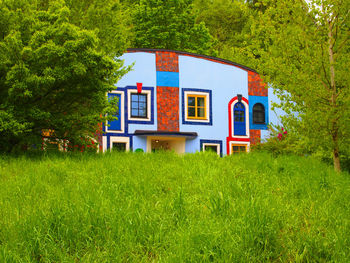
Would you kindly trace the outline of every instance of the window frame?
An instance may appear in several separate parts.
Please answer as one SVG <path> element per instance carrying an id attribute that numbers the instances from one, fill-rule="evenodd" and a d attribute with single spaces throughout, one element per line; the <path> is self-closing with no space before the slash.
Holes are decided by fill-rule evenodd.
<path id="1" fill-rule="evenodd" d="M 143 88 L 141 92 L 142 93 L 138 93 L 136 89 L 129 89 L 127 90 L 128 100 L 128 122 L 131 123 L 152 123 L 153 121 L 152 115 L 153 115 L 151 107 L 152 108 L 153 107 L 151 99 L 152 100 L 153 99 L 152 92 L 152 90 Z M 132 109 L 131 96 L 133 94 L 139 94 L 146 95 L 146 111 L 147 117 L 133 117 L 131 114 Z"/>
<path id="2" fill-rule="evenodd" d="M 124 99 L 124 91 L 116 90 L 114 90 L 107 93 L 107 100 L 108 98 L 108 94 L 115 94 L 120 95 L 120 106 L 119 113 L 121 125 L 121 129 L 119 130 L 112 130 L 108 125 L 108 121 L 106 122 L 105 129 L 106 132 L 115 133 L 124 133 L 125 131 L 125 111 L 124 104 L 125 106 Z"/>
<path id="3" fill-rule="evenodd" d="M 147 119 L 148 117 L 148 95 L 143 93 L 133 92 L 131 93 L 130 94 L 131 112 L 130 114 L 131 118 L 142 119 Z M 146 112 L 146 116 L 142 116 L 138 115 L 137 116 L 133 115 L 133 103 L 134 101 L 132 99 L 133 95 L 141 96 L 145 97 L 145 104 Z M 140 113 L 140 97 L 138 97 L 138 102 L 137 100 L 138 105 L 138 109 L 137 107 L 138 113 Z"/>
<path id="4" fill-rule="evenodd" d="M 186 103 L 187 111 L 187 119 L 194 120 L 207 120 L 207 97 L 206 95 L 190 94 L 186 94 L 187 98 L 187 105 Z M 193 106 L 188 105 L 189 97 L 191 97 L 195 98 L 195 106 Z M 204 110 L 204 117 L 202 117 L 198 116 L 198 112 L 199 108 L 203 108 Z M 193 108 L 194 107 L 195 111 L 195 116 L 189 116 L 189 108 Z M 204 106 L 198 106 L 198 98 L 203 98 L 204 100 Z"/>
<path id="5" fill-rule="evenodd" d="M 231 145 L 231 154 L 236 154 L 247 153 L 248 151 L 248 145 L 246 144 L 238 144 L 234 143 L 232 144 Z M 239 150 L 238 151 L 234 151 L 233 147 L 236 147 L 234 146 L 239 147 Z M 241 151 L 240 148 L 243 147 L 245 148 L 245 151 Z"/>
<path id="6" fill-rule="evenodd" d="M 195 125 L 212 125 L 212 91 L 210 90 L 196 89 L 191 89 L 183 88 L 182 91 L 182 124 Z M 205 108 L 204 107 L 205 116 L 203 117 L 196 117 L 188 116 L 188 108 L 189 110 L 188 103 L 188 98 L 190 97 L 202 97 L 204 98 L 204 102 Z M 197 98 L 196 100 L 196 105 L 197 103 Z M 197 108 L 196 111 L 197 113 Z"/>
<path id="7" fill-rule="evenodd" d="M 266 111 L 265 107 L 262 103 L 258 102 L 254 104 L 252 110 L 252 120 L 253 124 L 258 124 L 265 125 L 266 123 Z M 260 113 L 263 117 L 264 121 L 262 122 L 257 122 L 256 119 L 255 114 L 257 111 L 253 109 L 257 106 L 261 106 L 262 107 L 262 111 L 258 111 Z"/>

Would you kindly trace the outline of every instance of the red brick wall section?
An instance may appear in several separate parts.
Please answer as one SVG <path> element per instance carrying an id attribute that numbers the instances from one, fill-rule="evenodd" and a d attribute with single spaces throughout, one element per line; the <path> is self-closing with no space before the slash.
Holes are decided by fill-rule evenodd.
<path id="1" fill-rule="evenodd" d="M 255 144 L 260 143 L 261 139 L 261 130 L 252 130 L 251 128 L 250 133 L 250 142 L 251 144 Z"/>
<path id="2" fill-rule="evenodd" d="M 170 131 L 179 132 L 179 88 L 175 87 L 167 87 L 157 86 L 157 107 L 158 131 Z"/>
<path id="3" fill-rule="evenodd" d="M 248 95 L 253 96 L 268 96 L 268 90 L 265 83 L 263 83 L 259 75 L 259 74 L 249 71 L 248 72 Z"/>
<path id="4" fill-rule="evenodd" d="M 178 54 L 174 52 L 157 51 L 156 54 L 156 70 L 159 71 L 175 72 L 179 72 L 178 58 Z"/>

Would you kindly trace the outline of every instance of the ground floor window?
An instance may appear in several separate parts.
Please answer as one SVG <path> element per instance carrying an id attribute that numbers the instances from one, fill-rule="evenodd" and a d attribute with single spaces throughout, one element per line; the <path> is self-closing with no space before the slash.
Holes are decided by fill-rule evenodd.
<path id="1" fill-rule="evenodd" d="M 121 152 L 126 151 L 126 143 L 124 142 L 113 142 L 112 145 L 112 149 L 113 151 L 117 151 Z"/>
<path id="2" fill-rule="evenodd" d="M 216 153 L 221 156 L 222 152 L 222 142 L 218 140 L 200 140 L 200 150 L 203 151 L 208 151 Z"/>
<path id="3" fill-rule="evenodd" d="M 204 145 L 204 151 L 207 151 L 217 153 L 218 151 L 218 145 Z"/>
<path id="4" fill-rule="evenodd" d="M 247 145 L 234 144 L 232 145 L 232 149 L 231 153 L 234 154 L 244 153 L 247 152 Z"/>

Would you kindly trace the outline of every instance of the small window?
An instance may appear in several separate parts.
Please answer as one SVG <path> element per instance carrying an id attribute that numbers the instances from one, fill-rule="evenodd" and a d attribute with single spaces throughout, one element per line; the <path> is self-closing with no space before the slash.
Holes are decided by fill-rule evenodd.
<path id="1" fill-rule="evenodd" d="M 247 152 L 247 146 L 245 145 L 238 145 L 234 144 L 236 145 L 232 145 L 232 154 L 236 154 L 243 153 Z"/>
<path id="2" fill-rule="evenodd" d="M 126 143 L 118 142 L 113 142 L 112 147 L 113 151 L 118 151 L 122 152 L 126 151 Z"/>
<path id="3" fill-rule="evenodd" d="M 204 145 L 204 151 L 207 151 L 217 153 L 218 151 L 218 145 Z"/>
<path id="4" fill-rule="evenodd" d="M 147 113 L 147 94 L 142 94 L 132 93 L 131 96 L 131 117 L 136 118 L 148 118 Z"/>
<path id="5" fill-rule="evenodd" d="M 253 106 L 253 123 L 256 124 L 265 124 L 265 107 L 260 103 L 258 103 Z"/>
<path id="6" fill-rule="evenodd" d="M 187 118 L 190 119 L 198 119 L 200 120 L 205 119 L 207 118 L 206 113 L 207 112 L 206 105 L 206 96 L 204 95 L 196 95 L 188 94 L 187 97 Z"/>

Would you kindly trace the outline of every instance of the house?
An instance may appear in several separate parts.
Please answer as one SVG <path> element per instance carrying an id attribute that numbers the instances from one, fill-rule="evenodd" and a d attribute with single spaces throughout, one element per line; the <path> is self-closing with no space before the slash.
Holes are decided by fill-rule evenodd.
<path id="1" fill-rule="evenodd" d="M 129 49 L 122 57 L 126 66 L 134 63 L 133 70 L 124 76 L 116 85 L 116 89 L 108 94 L 108 98 L 118 98 L 118 105 L 117 120 L 111 121 L 102 128 L 104 132 L 100 139 L 100 146 L 103 151 L 111 149 L 151 152 L 160 149 L 169 149 L 179 153 L 190 153 L 211 150 L 223 155 L 249 151 L 250 145 L 258 142 L 268 135 L 269 115 L 269 91 L 261 81 L 259 75 L 254 69 L 223 59 L 185 52 L 160 49 Z"/>

